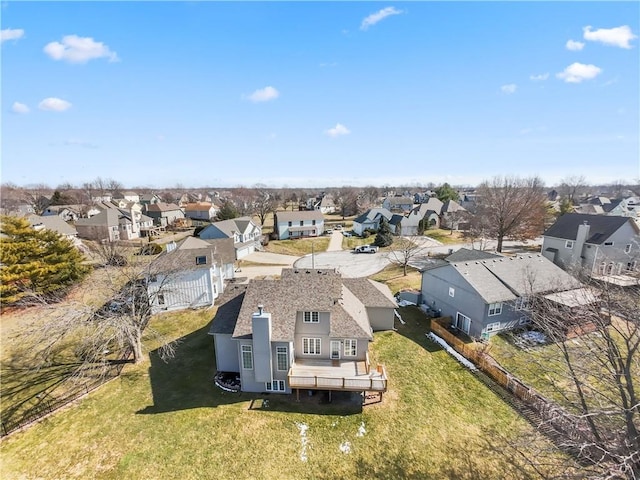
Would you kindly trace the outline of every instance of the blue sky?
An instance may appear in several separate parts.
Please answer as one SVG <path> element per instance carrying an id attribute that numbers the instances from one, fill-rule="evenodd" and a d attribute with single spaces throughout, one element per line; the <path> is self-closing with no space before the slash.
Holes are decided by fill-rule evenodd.
<path id="1" fill-rule="evenodd" d="M 129 186 L 249 186 L 259 184 L 307 187 L 433 183 L 474 184 L 496 175 L 539 175 L 550 185 L 568 175 L 585 175 L 591 184 L 640 178 L 639 41 L 640 2 L 239 2 L 3 2 L 2 7 L 2 181 L 23 185 L 42 182 L 54 186 L 63 182 L 79 183 L 99 177 L 113 178 Z"/>

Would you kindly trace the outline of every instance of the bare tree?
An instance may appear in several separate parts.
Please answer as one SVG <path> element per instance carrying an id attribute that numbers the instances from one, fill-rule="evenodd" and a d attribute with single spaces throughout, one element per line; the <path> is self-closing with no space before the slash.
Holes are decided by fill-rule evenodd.
<path id="1" fill-rule="evenodd" d="M 335 203 L 339 212 L 343 219 L 347 216 L 355 215 L 358 211 L 358 191 L 353 187 L 347 186 L 339 189 L 336 193 Z"/>
<path id="2" fill-rule="evenodd" d="M 562 179 L 559 188 L 559 192 L 562 197 L 566 198 L 570 201 L 573 206 L 578 204 L 577 198 L 584 190 L 587 185 L 586 179 L 584 175 L 574 175 L 572 176 L 568 176 Z"/>
<path id="3" fill-rule="evenodd" d="M 35 214 L 41 215 L 50 203 L 50 196 L 52 192 L 50 187 L 44 184 L 35 184 L 23 189 L 23 195 L 22 200 L 30 206 L 31 206 Z"/>
<path id="4" fill-rule="evenodd" d="M 501 253 L 504 238 L 509 237 L 519 239 L 527 239 L 534 238 L 543 232 L 546 213 L 546 206 L 542 180 L 538 177 L 521 178 L 517 177 L 498 177 L 485 181 L 478 187 L 479 197 L 475 222 L 480 224 L 489 237 L 497 239 L 497 251 Z"/>
<path id="5" fill-rule="evenodd" d="M 106 189 L 112 191 L 112 192 L 116 191 L 124 189 L 123 188 L 123 184 L 120 182 L 111 178 L 110 178 L 106 180 Z"/>
<path id="6" fill-rule="evenodd" d="M 407 269 L 411 262 L 418 256 L 424 253 L 425 247 L 421 242 L 420 237 L 407 237 L 401 236 L 394 239 L 390 253 L 390 257 L 391 261 L 403 267 L 403 275 L 407 276 Z"/>
<path id="7" fill-rule="evenodd" d="M 261 188 L 257 190 L 257 195 L 254 204 L 254 213 L 259 217 L 261 225 L 265 226 L 266 217 L 271 213 L 275 212 L 276 206 L 273 197 L 265 188 Z"/>
<path id="8" fill-rule="evenodd" d="M 640 281 L 632 286 L 624 287 L 605 282 L 586 281 L 590 289 L 575 290 L 572 294 L 563 293 L 563 298 L 548 296 L 532 296 L 529 314 L 536 329 L 544 333 L 551 343 L 543 355 L 536 354 L 536 349 L 524 351 L 523 367 L 538 383 L 534 385 L 544 396 L 554 400 L 539 410 L 542 418 L 540 428 L 552 432 L 555 443 L 573 455 L 564 457 L 550 450 L 537 452 L 535 456 L 520 451 L 530 464 L 539 466 L 543 464 L 566 462 L 576 458 L 580 465 L 579 478 L 608 479 L 636 479 L 640 478 L 640 369 Z M 566 338 L 576 333 L 582 335 L 574 341 Z M 567 473 L 561 478 L 577 478 L 574 474 Z M 572 466 L 566 463 L 567 472 L 571 472 Z"/>

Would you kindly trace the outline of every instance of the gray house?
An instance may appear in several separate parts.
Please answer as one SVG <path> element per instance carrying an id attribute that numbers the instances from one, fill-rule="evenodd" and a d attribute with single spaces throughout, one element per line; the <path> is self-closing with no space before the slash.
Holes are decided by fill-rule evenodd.
<path id="1" fill-rule="evenodd" d="M 154 203 L 147 204 L 145 214 L 154 220 L 154 224 L 157 226 L 165 227 L 174 223 L 178 219 L 185 218 L 185 215 L 178 205 L 171 203 L 158 202 Z"/>
<path id="2" fill-rule="evenodd" d="M 590 275 L 617 275 L 627 272 L 637 271 L 640 261 L 640 231 L 636 223 L 630 217 L 569 213 L 560 217 L 543 235 L 542 254 L 547 258 L 564 269 L 585 269 Z"/>
<path id="3" fill-rule="evenodd" d="M 374 330 L 392 328 L 395 304 L 389 288 L 366 279 L 344 279 L 334 270 L 305 270 L 283 269 L 280 280 L 252 280 L 246 288 L 230 287 L 213 320 L 210 333 L 214 338 L 217 372 L 237 372 L 240 378 L 242 391 L 290 393 L 294 390 L 386 391 L 387 379 L 384 367 L 372 368 L 368 355 L 368 346 Z"/>
<path id="4" fill-rule="evenodd" d="M 382 203 L 382 207 L 392 212 L 398 212 L 400 213 L 409 211 L 414 207 L 414 202 L 412 197 L 386 197 Z"/>
<path id="5" fill-rule="evenodd" d="M 236 253 L 236 259 L 240 259 L 252 253 L 260 248 L 261 234 L 261 229 L 250 217 L 246 216 L 232 219 L 215 222 L 207 226 L 198 234 L 199 238 L 206 240 L 229 238 L 233 239 L 234 246 Z"/>
<path id="6" fill-rule="evenodd" d="M 512 257 L 500 257 L 477 260 L 459 261 L 437 266 L 423 271 L 421 290 L 423 302 L 452 320 L 452 326 L 475 338 L 486 338 L 502 330 L 514 328 L 530 322 L 528 311 L 531 296 L 541 294 L 552 301 L 565 302 L 570 307 L 593 302 L 593 295 L 570 275 L 539 254 L 531 254 Z M 557 292 L 566 292 L 559 296 Z"/>
<path id="7" fill-rule="evenodd" d="M 361 235 L 366 229 L 379 230 L 380 222 L 383 217 L 388 221 L 392 220 L 393 215 L 387 208 L 373 208 L 354 219 L 353 226 L 353 232 L 358 235 Z"/>

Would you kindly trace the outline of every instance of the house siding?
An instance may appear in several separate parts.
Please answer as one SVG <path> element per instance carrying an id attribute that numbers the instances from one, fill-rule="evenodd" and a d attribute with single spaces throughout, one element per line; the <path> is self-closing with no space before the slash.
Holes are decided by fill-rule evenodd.
<path id="1" fill-rule="evenodd" d="M 149 295 L 151 299 L 151 309 L 153 314 L 164 311 L 169 311 L 187 308 L 195 308 L 205 306 L 212 305 L 216 296 L 213 291 L 213 280 L 214 274 L 212 269 L 201 269 L 179 274 L 173 278 L 167 279 L 165 276 L 159 275 L 156 282 L 149 282 L 148 287 Z M 159 304 L 158 294 L 164 295 L 164 304 Z"/>
<path id="2" fill-rule="evenodd" d="M 238 341 L 232 338 L 231 334 L 214 334 L 214 344 L 216 359 L 216 367 L 218 371 L 229 372 L 239 372 L 240 368 L 239 359 L 237 354 L 238 346 Z"/>
<path id="3" fill-rule="evenodd" d="M 372 329 L 375 331 L 382 330 L 389 330 L 393 329 L 394 325 L 394 308 L 374 307 L 367 307 L 366 309 Z"/>

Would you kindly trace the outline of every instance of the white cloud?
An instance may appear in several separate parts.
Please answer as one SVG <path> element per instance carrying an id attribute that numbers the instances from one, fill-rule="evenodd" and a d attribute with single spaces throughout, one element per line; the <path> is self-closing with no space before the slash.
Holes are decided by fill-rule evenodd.
<path id="1" fill-rule="evenodd" d="M 41 101 L 38 106 L 41 110 L 62 112 L 70 108 L 72 105 L 71 103 L 61 99 L 53 97 L 49 97 Z"/>
<path id="2" fill-rule="evenodd" d="M 362 21 L 360 29 L 363 30 L 367 30 L 369 27 L 374 25 L 386 18 L 393 15 L 398 15 L 404 12 L 393 7 L 387 7 L 382 9 L 377 12 L 373 13 L 368 16 Z"/>
<path id="3" fill-rule="evenodd" d="M 557 73 L 556 77 L 561 79 L 568 83 L 580 83 L 584 80 L 589 80 L 594 78 L 602 72 L 602 69 L 594 65 L 578 63 L 576 62 L 565 68 L 563 72 Z"/>
<path id="4" fill-rule="evenodd" d="M 25 114 L 30 112 L 30 110 L 28 106 L 22 103 L 18 102 L 14 102 L 12 106 L 12 112 L 19 114 Z"/>
<path id="5" fill-rule="evenodd" d="M 343 125 L 337 122 L 336 126 L 325 131 L 325 134 L 333 138 L 340 136 L 347 135 L 351 133 L 349 129 Z"/>
<path id="6" fill-rule="evenodd" d="M 24 37 L 24 29 L 13 29 L 7 28 L 9 29 L 4 29 L 0 31 L 0 43 L 11 40 L 16 40 L 20 39 Z"/>
<path id="7" fill-rule="evenodd" d="M 500 87 L 500 88 L 502 92 L 509 95 L 515 93 L 517 89 L 517 85 L 515 84 L 507 84 Z"/>
<path id="8" fill-rule="evenodd" d="M 549 73 L 547 72 L 545 73 L 536 75 L 532 75 L 530 76 L 530 80 L 535 81 L 544 81 L 548 79 L 549 77 Z"/>
<path id="9" fill-rule="evenodd" d="M 587 26 L 583 28 L 584 36 L 585 40 L 593 41 L 602 43 L 606 45 L 614 46 L 626 49 L 632 48 L 629 42 L 634 39 L 638 38 L 637 35 L 633 34 L 629 26 L 626 25 L 609 29 L 602 29 L 592 30 L 592 26 Z"/>
<path id="10" fill-rule="evenodd" d="M 63 37 L 62 42 L 51 42 L 44 47 L 43 51 L 50 57 L 55 60 L 63 60 L 69 63 L 85 63 L 93 59 L 106 58 L 111 62 L 119 61 L 117 54 L 111 51 L 108 46 L 101 42 L 96 42 L 92 37 L 79 37 L 76 35 L 68 35 Z"/>
<path id="11" fill-rule="evenodd" d="M 277 89 L 271 86 L 264 87 L 266 88 L 256 90 L 252 94 L 248 96 L 248 99 L 253 102 L 264 102 L 272 100 L 278 98 L 280 94 Z"/>
<path id="12" fill-rule="evenodd" d="M 575 41 L 571 39 L 567 41 L 565 46 L 567 50 L 574 51 L 579 51 L 583 49 L 585 45 L 583 42 Z"/>

